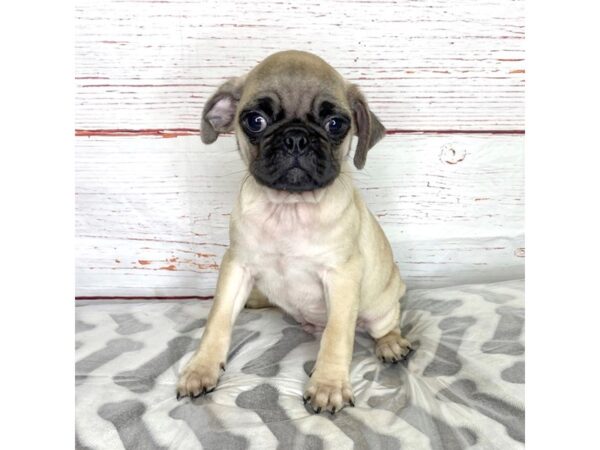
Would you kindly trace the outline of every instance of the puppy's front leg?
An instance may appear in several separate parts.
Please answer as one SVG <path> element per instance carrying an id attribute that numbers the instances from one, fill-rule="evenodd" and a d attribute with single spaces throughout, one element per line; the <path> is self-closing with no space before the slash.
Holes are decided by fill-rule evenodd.
<path id="1" fill-rule="evenodd" d="M 188 396 L 194 398 L 204 393 L 214 391 L 220 374 L 220 370 L 224 368 L 230 344 L 232 327 L 249 294 L 252 284 L 252 278 L 249 271 L 232 258 L 230 249 L 223 256 L 215 297 L 199 347 L 181 374 L 177 388 L 177 398 Z"/>
<path id="2" fill-rule="evenodd" d="M 315 366 L 304 395 L 305 404 L 308 400 L 314 411 L 329 410 L 332 414 L 341 409 L 347 403 L 354 406 L 352 390 L 349 380 L 349 370 L 352 358 L 356 323 L 359 302 L 360 274 L 357 260 L 351 259 L 348 263 L 334 271 L 328 272 L 324 279 L 325 296 L 328 309 L 328 320 L 322 336 L 319 352 Z"/>

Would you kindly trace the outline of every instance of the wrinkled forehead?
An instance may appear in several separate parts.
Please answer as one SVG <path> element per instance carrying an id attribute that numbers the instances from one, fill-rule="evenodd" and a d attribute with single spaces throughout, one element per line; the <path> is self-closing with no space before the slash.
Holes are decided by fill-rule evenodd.
<path id="1" fill-rule="evenodd" d="M 290 62 L 283 64 L 269 64 L 257 66 L 248 76 L 240 104 L 243 108 L 251 106 L 258 102 L 264 102 L 266 98 L 276 109 L 280 109 L 285 112 L 286 117 L 293 117 L 302 118 L 311 113 L 316 114 L 323 103 L 327 102 L 335 105 L 340 109 L 350 111 L 345 90 L 345 81 L 331 66 Z"/>

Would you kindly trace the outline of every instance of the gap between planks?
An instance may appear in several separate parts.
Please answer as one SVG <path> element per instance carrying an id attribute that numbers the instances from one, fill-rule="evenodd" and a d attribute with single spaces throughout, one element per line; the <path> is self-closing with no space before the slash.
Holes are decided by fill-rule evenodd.
<path id="1" fill-rule="evenodd" d="M 185 128 L 174 128 L 172 129 L 75 129 L 75 136 L 79 137 L 104 136 L 122 137 L 125 136 L 160 136 L 166 138 L 172 138 L 182 136 L 199 135 L 200 133 L 197 129 Z M 521 129 L 515 130 L 459 130 L 455 129 L 437 130 L 421 130 L 399 129 L 390 129 L 386 130 L 386 135 L 403 134 L 491 134 L 514 135 L 524 135 L 526 131 Z"/>
<path id="2" fill-rule="evenodd" d="M 94 300 L 155 300 L 159 301 L 168 300 L 210 300 L 214 298 L 214 296 L 75 296 L 75 301 Z"/>

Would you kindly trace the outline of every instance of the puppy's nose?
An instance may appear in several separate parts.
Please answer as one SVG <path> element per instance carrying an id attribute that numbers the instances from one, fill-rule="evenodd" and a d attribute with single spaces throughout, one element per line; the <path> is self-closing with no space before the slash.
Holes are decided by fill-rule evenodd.
<path id="1" fill-rule="evenodd" d="M 301 155 L 307 151 L 309 144 L 308 134 L 304 130 L 293 129 L 286 132 L 283 139 L 283 144 L 286 151 L 291 154 L 297 156 Z"/>

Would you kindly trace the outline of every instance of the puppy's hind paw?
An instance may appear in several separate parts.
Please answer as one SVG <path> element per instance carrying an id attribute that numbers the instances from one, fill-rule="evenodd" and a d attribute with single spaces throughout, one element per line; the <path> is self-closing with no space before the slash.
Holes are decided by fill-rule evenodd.
<path id="1" fill-rule="evenodd" d="M 391 332 L 376 340 L 376 356 L 382 361 L 388 363 L 397 363 L 400 361 L 405 359 L 413 349 L 410 343 L 407 339 L 403 338 L 398 330 L 392 330 Z"/>

